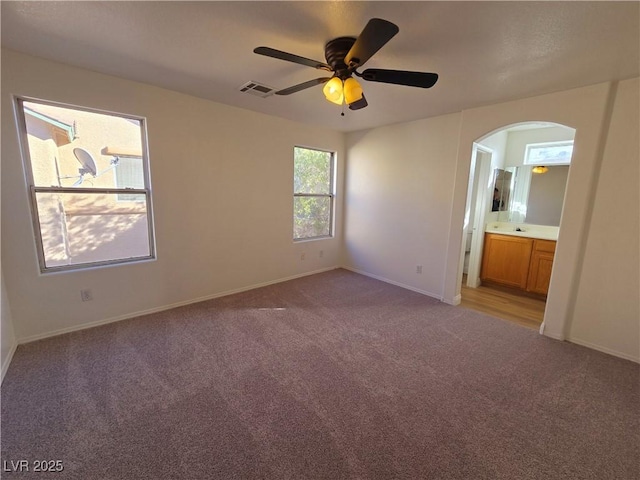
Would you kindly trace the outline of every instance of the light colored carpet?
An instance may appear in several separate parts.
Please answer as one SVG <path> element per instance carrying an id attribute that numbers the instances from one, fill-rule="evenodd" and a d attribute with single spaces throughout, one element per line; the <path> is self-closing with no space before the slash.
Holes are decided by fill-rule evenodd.
<path id="1" fill-rule="evenodd" d="M 19 346 L 2 387 L 2 461 L 62 459 L 65 470 L 60 474 L 3 473 L 1 478 L 116 479 L 611 479 L 639 479 L 640 437 L 639 365 L 572 344 L 553 341 L 533 331 L 344 270 L 336 270 L 243 293 Z"/>

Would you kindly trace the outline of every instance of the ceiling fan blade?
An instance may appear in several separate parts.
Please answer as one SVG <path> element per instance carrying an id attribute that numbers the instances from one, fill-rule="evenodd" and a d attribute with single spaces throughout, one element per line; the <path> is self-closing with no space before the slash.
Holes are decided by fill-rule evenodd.
<path id="1" fill-rule="evenodd" d="M 331 67 L 325 63 L 303 57 L 268 47 L 261 46 L 254 49 L 254 53 L 270 57 L 295 63 L 318 69 L 324 69 L 322 70 L 332 71 Z"/>
<path id="2" fill-rule="evenodd" d="M 366 25 L 345 57 L 344 63 L 352 70 L 361 66 L 393 37 L 398 33 L 399 29 L 396 25 L 383 19 L 373 18 Z"/>
<path id="3" fill-rule="evenodd" d="M 368 104 L 364 95 L 363 95 L 361 99 L 349 105 L 349 109 L 352 110 L 358 110 L 366 107 Z"/>
<path id="4" fill-rule="evenodd" d="M 289 95 L 311 87 L 327 82 L 332 77 L 325 77 L 321 78 L 318 78 L 305 82 L 296 85 L 276 92 L 275 91 L 276 95 Z"/>
<path id="5" fill-rule="evenodd" d="M 425 88 L 430 88 L 438 81 L 438 74 L 433 73 L 393 70 L 377 69 L 368 69 L 358 76 L 368 81 L 387 83 L 401 85 Z"/>

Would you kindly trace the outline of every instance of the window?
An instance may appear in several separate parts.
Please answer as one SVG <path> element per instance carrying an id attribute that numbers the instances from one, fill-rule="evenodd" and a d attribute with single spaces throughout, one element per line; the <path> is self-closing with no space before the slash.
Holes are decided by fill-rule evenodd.
<path id="1" fill-rule="evenodd" d="M 561 164 L 565 165 L 570 164 L 573 150 L 573 141 L 565 141 L 561 142 L 553 142 L 529 144 L 526 145 L 524 165 L 556 165 Z"/>
<path id="2" fill-rule="evenodd" d="M 295 240 L 300 240 L 333 236 L 334 187 L 334 153 L 330 152 L 299 147 L 294 147 L 294 224 L 293 235 Z"/>
<path id="3" fill-rule="evenodd" d="M 146 154 L 146 132 L 144 119 L 131 116 L 74 107 L 36 100 L 16 98 L 27 183 L 31 194 L 31 205 L 41 272 L 49 272 L 150 259 L 155 257 L 152 220 L 148 160 Z"/>

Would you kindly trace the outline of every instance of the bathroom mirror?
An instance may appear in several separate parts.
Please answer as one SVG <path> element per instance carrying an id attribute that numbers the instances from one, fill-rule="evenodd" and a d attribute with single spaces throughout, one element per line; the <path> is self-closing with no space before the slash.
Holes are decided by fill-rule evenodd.
<path id="1" fill-rule="evenodd" d="M 562 210 L 569 169 L 569 165 L 548 166 L 544 173 L 533 173 L 533 166 L 508 167 L 505 173 L 511 173 L 510 177 L 511 182 L 509 192 L 511 197 L 510 202 L 504 212 L 499 214 L 499 221 L 515 223 L 526 223 L 538 225 L 559 226 Z"/>
<path id="2" fill-rule="evenodd" d="M 496 212 L 507 212 L 509 208 L 511 193 L 513 174 L 514 173 L 512 169 L 503 170 L 503 169 L 496 168 L 494 171 L 493 188 L 493 197 L 491 211 Z"/>

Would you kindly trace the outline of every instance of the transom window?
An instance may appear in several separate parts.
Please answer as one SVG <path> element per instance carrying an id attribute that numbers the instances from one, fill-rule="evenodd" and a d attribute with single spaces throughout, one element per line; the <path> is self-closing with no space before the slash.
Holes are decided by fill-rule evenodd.
<path id="1" fill-rule="evenodd" d="M 331 152 L 300 147 L 294 147 L 294 213 L 293 218 L 294 222 L 293 233 L 294 240 L 301 240 L 333 236 L 334 188 L 335 153 Z"/>
<path id="2" fill-rule="evenodd" d="M 525 151 L 524 165 L 528 165 L 570 165 L 574 141 L 563 141 L 561 142 L 551 142 L 527 144 Z"/>
<path id="3" fill-rule="evenodd" d="M 31 195 L 31 205 L 41 272 L 77 269 L 95 266 L 151 259 L 155 257 L 154 247 L 148 160 L 146 150 L 146 131 L 144 118 L 74 107 L 45 101 L 17 98 L 19 127 L 22 143 L 27 182 Z"/>

